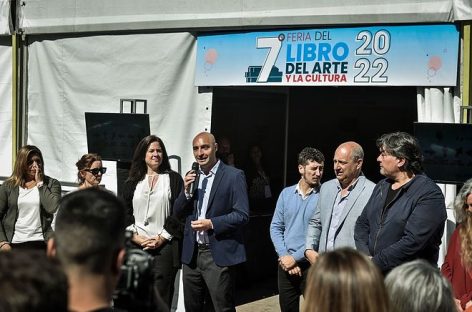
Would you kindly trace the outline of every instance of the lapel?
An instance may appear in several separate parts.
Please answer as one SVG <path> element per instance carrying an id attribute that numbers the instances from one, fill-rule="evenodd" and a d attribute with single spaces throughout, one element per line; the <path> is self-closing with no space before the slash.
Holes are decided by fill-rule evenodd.
<path id="1" fill-rule="evenodd" d="M 214 179 L 210 193 L 210 196 L 208 202 L 207 210 L 207 214 L 208 216 L 208 212 L 211 208 L 215 195 L 224 175 L 226 170 L 226 166 L 221 160 L 220 163 Z"/>
<path id="2" fill-rule="evenodd" d="M 365 180 L 365 178 L 362 174 L 358 179 L 357 183 L 354 188 L 349 195 L 346 204 L 340 217 L 339 224 L 341 224 L 345 219 L 350 211 L 353 207 L 364 188 Z"/>
<path id="3" fill-rule="evenodd" d="M 13 199 L 14 203 L 14 204 L 17 208 L 18 199 L 19 195 L 19 190 L 20 186 L 16 187 L 13 187 L 11 190 L 11 194 L 10 198 Z"/>
<path id="4" fill-rule="evenodd" d="M 320 208 L 324 210 L 322 212 L 321 210 L 322 218 L 327 219 L 325 220 L 327 221 L 322 223 L 329 225 L 331 223 L 332 215 L 335 203 L 336 203 L 336 199 L 338 191 L 338 189 L 336 181 L 332 181 L 334 182 L 330 193 L 328 197 L 327 195 L 327 204 L 326 209 Z M 328 234 L 329 226 L 328 226 L 324 234 L 326 241 Z"/>

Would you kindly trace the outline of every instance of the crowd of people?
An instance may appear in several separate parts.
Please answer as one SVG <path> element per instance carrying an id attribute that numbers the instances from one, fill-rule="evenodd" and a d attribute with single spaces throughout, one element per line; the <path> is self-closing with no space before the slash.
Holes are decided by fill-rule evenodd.
<path id="1" fill-rule="evenodd" d="M 250 147 L 251 170 L 246 173 L 235 167 L 229 143 L 219 146 L 211 132 L 202 132 L 193 137 L 192 148 L 196 164 L 183 176 L 172 170 L 164 142 L 154 134 L 143 138 L 136 147 L 128 176 L 118 197 L 100 185 L 105 169 L 98 154 L 84 154 L 77 163 L 78 188 L 61 198 L 61 183 L 46 175 L 42 152 L 35 146 L 27 145 L 19 149 L 12 174 L 0 187 L 0 311 L 152 311 L 168 311 L 172 305 L 176 275 L 181 267 L 185 311 L 235 311 L 236 266 L 246 261 L 243 230 L 249 219 L 249 206 L 255 201 L 265 205 L 272 196 L 268 175 L 263 167 L 261 146 Z M 423 172 L 421 151 L 415 137 L 403 132 L 383 134 L 377 141 L 380 172 L 385 178 L 376 184 L 363 175 L 364 151 L 358 143 L 351 141 L 340 144 L 333 153 L 334 179 L 321 183 L 325 167 L 325 155 L 314 147 L 305 147 L 298 155 L 299 182 L 282 190 L 279 195 L 270 227 L 270 234 L 278 260 L 279 305 L 284 311 L 324 311 L 413 311 L 472 311 L 472 179 L 465 182 L 453 205 L 458 225 L 451 238 L 446 257 L 440 271 L 437 265 L 446 214 L 444 197 L 439 187 Z M 149 287 L 137 289 L 142 293 L 138 301 L 121 306 L 123 299 L 116 297 L 116 289 L 123 287 L 130 292 L 133 285 L 122 285 L 121 271 L 126 270 L 127 278 L 140 278 L 130 274 L 142 267 L 147 270 Z M 144 261 L 129 268 L 132 251 L 143 257 Z"/>

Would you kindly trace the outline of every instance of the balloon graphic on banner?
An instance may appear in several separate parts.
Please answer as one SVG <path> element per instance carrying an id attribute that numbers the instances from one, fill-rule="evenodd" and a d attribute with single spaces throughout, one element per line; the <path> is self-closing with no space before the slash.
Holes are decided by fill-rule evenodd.
<path id="1" fill-rule="evenodd" d="M 439 70 L 442 66 L 442 59 L 438 56 L 431 56 L 429 59 L 428 64 L 427 75 L 429 80 L 431 80 L 432 77 L 436 75 Z"/>
<path id="2" fill-rule="evenodd" d="M 205 72 L 210 71 L 215 63 L 216 63 L 218 57 L 218 53 L 216 49 L 212 48 L 211 48 L 207 50 L 205 54 L 205 65 L 204 63 Z"/>

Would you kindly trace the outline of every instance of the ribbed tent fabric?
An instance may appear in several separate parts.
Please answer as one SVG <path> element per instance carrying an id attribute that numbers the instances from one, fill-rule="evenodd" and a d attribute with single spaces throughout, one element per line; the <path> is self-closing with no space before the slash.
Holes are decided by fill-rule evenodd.
<path id="1" fill-rule="evenodd" d="M 417 100 L 418 122 L 425 122 L 450 123 L 460 123 L 460 109 L 461 101 L 459 95 L 453 94 L 452 88 L 429 88 L 419 87 L 417 90 Z M 456 185 L 448 184 L 438 184 L 442 191 L 445 197 L 448 219 L 446 223 L 442 243 L 440 247 L 439 265 L 441 265 L 446 254 L 450 236 L 455 227 L 455 219 L 453 211 L 453 204 L 456 193 Z"/>
<path id="2" fill-rule="evenodd" d="M 472 0 L 402 0 L 398 1 L 380 0 L 320 0 L 316 1 L 298 0 L 287 1 L 283 0 L 258 0 L 225 1 L 213 0 L 176 1 L 158 0 L 154 1 L 142 0 L 103 0 L 99 1 L 89 0 L 22 0 L 19 9 L 19 27 L 25 34 L 50 33 L 75 33 L 82 32 L 160 29 L 178 31 L 190 31 L 216 29 L 240 29 L 299 27 L 305 25 L 328 25 L 430 23 L 453 22 L 464 20 L 472 20 Z"/>

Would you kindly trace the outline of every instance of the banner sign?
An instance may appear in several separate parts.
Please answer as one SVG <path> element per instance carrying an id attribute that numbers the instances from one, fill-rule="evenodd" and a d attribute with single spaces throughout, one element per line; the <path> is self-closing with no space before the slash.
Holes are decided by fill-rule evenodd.
<path id="1" fill-rule="evenodd" d="M 459 33 L 455 25 L 449 24 L 435 25 L 381 26 L 346 28 L 291 30 L 198 36 L 197 43 L 196 86 L 265 85 L 350 86 L 366 85 L 385 86 L 456 86 L 458 62 Z"/>

